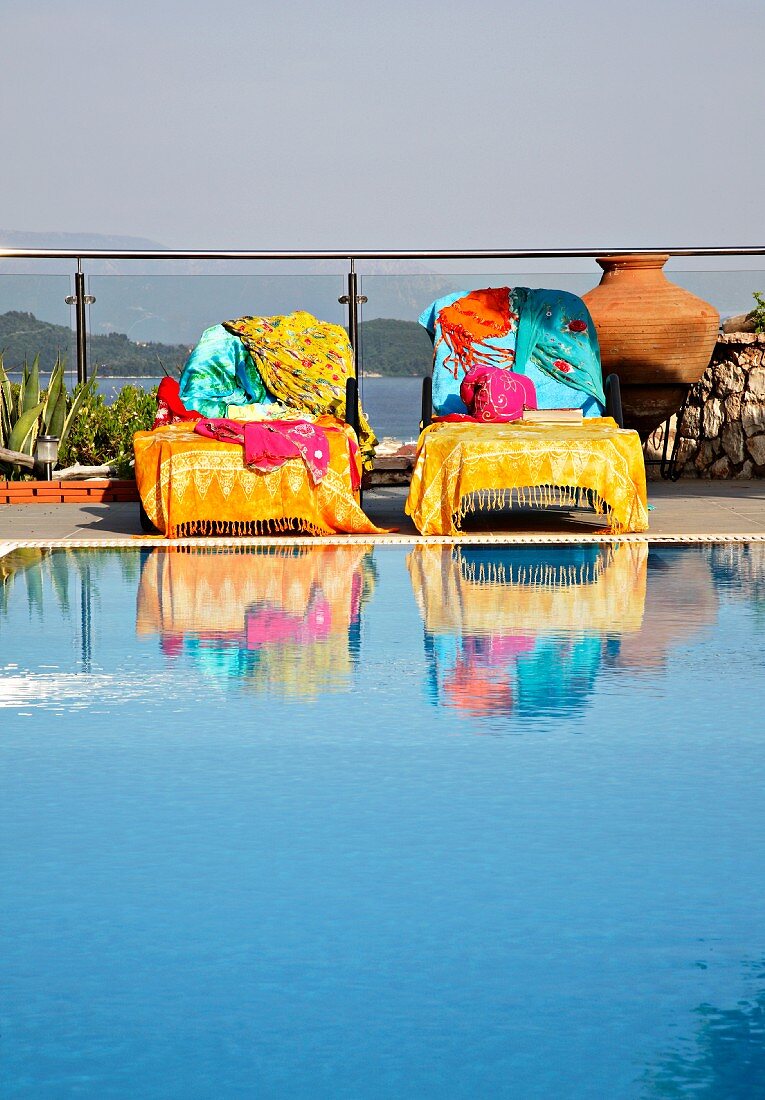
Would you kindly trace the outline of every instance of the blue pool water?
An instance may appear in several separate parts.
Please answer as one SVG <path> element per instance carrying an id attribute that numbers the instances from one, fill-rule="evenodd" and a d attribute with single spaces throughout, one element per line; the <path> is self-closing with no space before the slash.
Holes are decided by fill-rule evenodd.
<path id="1" fill-rule="evenodd" d="M 765 722 L 765 545 L 680 547 L 623 544 L 617 547 L 299 548 L 266 552 L 19 551 L 0 560 L 0 1095 L 15 1097 L 760 1097 L 765 1095 Z"/>

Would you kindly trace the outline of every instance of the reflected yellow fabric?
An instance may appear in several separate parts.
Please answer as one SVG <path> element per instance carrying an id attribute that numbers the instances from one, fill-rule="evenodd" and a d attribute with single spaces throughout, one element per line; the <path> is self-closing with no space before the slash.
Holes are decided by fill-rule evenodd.
<path id="1" fill-rule="evenodd" d="M 379 529 L 366 518 L 352 489 L 350 459 L 347 440 L 353 436 L 351 428 L 332 417 L 318 417 L 317 425 L 341 429 L 328 432 L 331 465 L 322 481 L 314 486 L 302 459 L 291 459 L 274 471 L 263 473 L 246 468 L 241 446 L 201 437 L 187 424 L 172 425 L 149 432 L 139 432 L 134 436 L 135 466 L 138 489 L 147 514 L 158 530 L 170 537 L 212 534 L 256 535 L 294 529 L 313 534 L 340 533 L 376 533 Z"/>
<path id="2" fill-rule="evenodd" d="M 547 633 L 635 633 L 641 629 L 646 593 L 648 542 L 603 544 L 594 573 L 574 568 L 565 573 L 542 565 L 513 572 L 511 567 L 476 573 L 464 563 L 459 547 L 419 546 L 410 553 L 407 562 L 415 598 L 426 629 L 431 634 L 529 636 L 534 637 Z"/>
<path id="3" fill-rule="evenodd" d="M 581 424 L 524 424 L 520 422 L 486 425 L 437 422 L 421 433 L 406 509 L 420 533 L 427 535 L 456 535 L 467 510 L 510 506 L 514 503 L 576 507 L 590 501 L 605 518 L 612 532 L 640 532 L 648 529 L 645 467 L 638 433 L 618 428 L 613 418 L 588 418 Z"/>
<path id="4" fill-rule="evenodd" d="M 179 549 L 154 551 L 143 566 L 137 599 L 136 632 L 141 637 L 158 636 L 166 652 L 178 654 L 195 642 L 195 654 L 204 673 L 238 681 L 238 685 L 259 693 L 275 692 L 286 697 L 313 698 L 326 691 L 347 689 L 352 666 L 349 632 L 375 588 L 369 546 L 351 544 L 338 547 L 277 547 L 260 551 L 224 550 L 212 553 Z M 248 634 L 248 618 L 261 616 L 273 625 L 259 630 L 255 638 Z M 215 657 L 244 657 L 235 675 Z M 305 623 L 299 640 L 279 628 L 284 623 Z"/>

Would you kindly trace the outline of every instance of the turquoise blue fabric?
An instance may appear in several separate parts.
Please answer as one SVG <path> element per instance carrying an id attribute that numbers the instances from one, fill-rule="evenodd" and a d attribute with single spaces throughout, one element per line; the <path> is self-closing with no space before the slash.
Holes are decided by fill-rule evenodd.
<path id="1" fill-rule="evenodd" d="M 186 407 L 209 417 L 227 417 L 229 405 L 270 404 L 275 400 L 266 390 L 257 367 L 239 337 L 228 332 L 221 324 L 206 329 L 184 365 L 179 384 L 180 397 Z"/>
<path id="2" fill-rule="evenodd" d="M 602 416 L 605 406 L 599 349 L 594 325 L 584 302 L 577 296 L 565 291 L 517 287 L 508 289 L 511 327 L 506 335 L 485 340 L 482 346 L 490 358 L 492 348 L 497 349 L 496 366 L 508 367 L 507 352 L 515 354 L 512 369 L 529 377 L 535 385 L 539 408 L 581 408 L 584 416 Z M 453 369 L 445 362 L 451 351 L 445 342 L 439 342 L 438 312 L 472 292 L 465 290 L 437 299 L 420 315 L 419 322 L 428 332 L 435 345 L 433 372 L 433 405 L 437 415 L 468 412 L 459 395 L 462 374 L 455 379 Z"/>
<path id="3" fill-rule="evenodd" d="M 599 347 L 595 327 L 585 303 L 577 295 L 559 290 L 516 288 L 513 292 L 516 298 L 519 317 L 516 345 L 516 370 L 532 378 L 537 389 L 539 408 L 571 407 L 581 408 L 585 416 L 602 415 L 605 405 Z"/>

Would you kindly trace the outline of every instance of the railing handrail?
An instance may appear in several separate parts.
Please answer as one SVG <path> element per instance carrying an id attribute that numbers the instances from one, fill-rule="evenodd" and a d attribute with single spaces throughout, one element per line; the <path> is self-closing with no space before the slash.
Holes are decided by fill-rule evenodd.
<path id="1" fill-rule="evenodd" d="M 765 246 L 658 247 L 654 248 L 615 247 L 562 249 L 417 250 L 186 250 L 74 249 L 17 248 L 0 246 L 0 259 L 48 259 L 171 260 L 285 261 L 290 260 L 333 260 L 337 261 L 398 260 L 568 259 L 627 254 L 667 254 L 671 257 L 765 256 Z"/>
<path id="2" fill-rule="evenodd" d="M 616 248 L 612 247 L 565 249 L 413 250 L 206 250 L 69 248 L 63 249 L 0 247 L 0 259 L 63 260 L 69 259 L 78 262 L 75 277 L 75 293 L 65 299 L 76 308 L 77 356 L 78 382 L 87 381 L 87 343 L 85 306 L 96 299 L 86 293 L 83 260 L 168 261 L 333 261 L 349 264 L 348 293 L 338 300 L 348 306 L 348 328 L 356 374 L 359 378 L 360 364 L 357 345 L 359 304 L 367 299 L 359 295 L 355 266 L 358 261 L 375 260 L 407 261 L 412 260 L 511 260 L 582 259 L 623 255 L 646 255 L 655 254 L 677 257 L 765 256 L 765 246 L 728 247 L 724 246 L 670 248 Z"/>

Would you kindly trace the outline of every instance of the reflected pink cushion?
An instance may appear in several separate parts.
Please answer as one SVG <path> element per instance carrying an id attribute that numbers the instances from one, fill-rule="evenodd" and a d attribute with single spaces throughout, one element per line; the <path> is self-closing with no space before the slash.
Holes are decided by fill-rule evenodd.
<path id="1" fill-rule="evenodd" d="M 481 366 L 473 368 L 466 373 L 460 388 L 460 397 L 476 420 L 487 422 L 506 422 L 518 419 L 522 416 L 524 409 L 537 409 L 536 389 L 530 379 L 518 373 L 502 368 Z"/>

